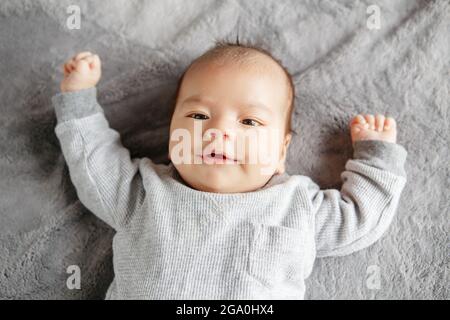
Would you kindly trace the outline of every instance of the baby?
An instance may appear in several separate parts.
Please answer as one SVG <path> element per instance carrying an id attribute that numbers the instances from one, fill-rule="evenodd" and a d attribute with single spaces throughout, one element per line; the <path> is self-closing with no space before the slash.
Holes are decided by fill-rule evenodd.
<path id="1" fill-rule="evenodd" d="M 96 86 L 101 76 L 100 58 L 89 52 L 81 52 L 65 63 L 61 92 L 52 98 L 58 122 L 55 129 L 74 184 L 81 202 L 92 212 L 116 230 L 113 242 L 113 261 L 115 277 L 106 294 L 106 299 L 304 299 L 305 280 L 310 274 L 316 257 L 339 256 L 346 255 L 369 246 L 381 237 L 392 221 L 406 180 L 404 167 L 407 151 L 396 143 L 396 124 L 394 119 L 380 115 L 357 115 L 349 122 L 354 151 L 353 159 L 348 160 L 341 176 L 343 184 L 340 190 L 321 190 L 310 178 L 300 175 L 287 175 L 284 164 L 291 137 L 290 121 L 294 102 L 294 86 L 288 72 L 269 52 L 254 47 L 235 44 L 219 44 L 191 63 L 181 79 L 170 126 L 169 165 L 156 164 L 147 158 L 132 159 L 128 150 L 123 147 L 118 132 L 111 128 L 96 98 Z M 264 160 L 257 156 L 262 153 L 268 155 Z"/>

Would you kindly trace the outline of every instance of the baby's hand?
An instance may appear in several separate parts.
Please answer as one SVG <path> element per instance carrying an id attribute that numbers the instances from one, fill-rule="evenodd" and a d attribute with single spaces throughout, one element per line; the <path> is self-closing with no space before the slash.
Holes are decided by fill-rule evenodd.
<path id="1" fill-rule="evenodd" d="M 396 136 L 397 132 L 396 127 L 396 123 L 394 119 L 390 117 L 386 117 L 382 115 L 378 115 L 374 116 L 370 114 L 364 116 L 360 114 L 353 118 L 350 124 L 350 129 L 351 133 L 352 143 L 362 140 L 378 140 L 396 143 Z"/>
<path id="2" fill-rule="evenodd" d="M 101 62 L 99 56 L 88 52 L 81 52 L 66 62 L 63 66 L 64 78 L 60 86 L 62 92 L 76 91 L 93 87 L 97 84 L 101 76 Z"/>

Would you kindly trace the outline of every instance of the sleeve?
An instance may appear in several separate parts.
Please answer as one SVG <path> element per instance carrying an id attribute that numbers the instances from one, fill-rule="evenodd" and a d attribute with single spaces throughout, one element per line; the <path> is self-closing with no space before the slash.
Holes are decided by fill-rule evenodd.
<path id="1" fill-rule="evenodd" d="M 74 92 L 57 93 L 52 99 L 55 110 L 57 121 L 55 132 L 59 140 L 63 154 L 67 163 L 71 179 L 75 187 L 80 201 L 93 213 L 112 227 L 117 230 L 126 225 L 144 201 L 145 193 L 139 167 L 140 159 L 131 159 L 129 151 L 122 145 L 119 133 L 110 127 L 102 109 L 96 98 L 97 91 L 95 87 Z"/>
<path id="2" fill-rule="evenodd" d="M 369 246 L 379 239 L 388 228 L 395 214 L 401 194 L 406 182 L 406 174 L 404 169 L 407 153 L 403 147 L 397 144 L 379 141 L 357 141 L 354 146 L 354 157 L 346 163 L 345 170 L 341 175 L 343 184 L 340 190 L 328 189 L 323 191 L 313 182 L 309 179 L 308 192 L 314 215 L 316 251 L 317 257 L 336 256 L 346 255 Z"/>

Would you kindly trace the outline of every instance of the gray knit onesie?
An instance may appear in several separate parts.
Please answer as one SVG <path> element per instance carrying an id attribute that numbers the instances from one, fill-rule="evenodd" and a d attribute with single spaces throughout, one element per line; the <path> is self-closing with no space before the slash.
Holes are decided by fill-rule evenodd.
<path id="1" fill-rule="evenodd" d="M 303 299 L 305 291 L 304 281 L 310 274 L 316 257 L 337 256 L 346 255 L 369 246 L 381 237 L 393 219 L 406 178 L 404 167 L 407 151 L 398 144 L 377 141 L 360 141 L 355 143 L 353 159 L 348 160 L 341 176 L 343 184 L 340 190 L 321 190 L 310 178 L 300 175 L 274 175 L 264 187 L 252 192 L 242 193 L 212 193 L 196 190 L 184 184 L 173 165 L 154 164 L 149 158 L 130 158 L 130 153 L 121 143 L 119 133 L 111 128 L 96 98 L 96 87 L 75 92 L 59 93 L 52 98 L 58 122 L 55 129 L 74 185 L 80 200 L 89 210 L 116 230 L 113 240 L 113 262 L 115 277 L 106 294 L 106 299 Z"/>

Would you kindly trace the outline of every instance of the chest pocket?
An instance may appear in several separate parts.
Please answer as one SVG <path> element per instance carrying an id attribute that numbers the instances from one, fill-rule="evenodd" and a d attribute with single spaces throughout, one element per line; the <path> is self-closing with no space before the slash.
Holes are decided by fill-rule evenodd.
<path id="1" fill-rule="evenodd" d="M 291 282 L 303 281 L 302 276 L 304 248 L 303 238 L 302 230 L 288 227 L 262 224 L 252 224 L 254 230 L 248 258 L 247 271 L 250 275 L 267 287 L 272 287 L 274 284 L 285 281 L 293 281 Z"/>

